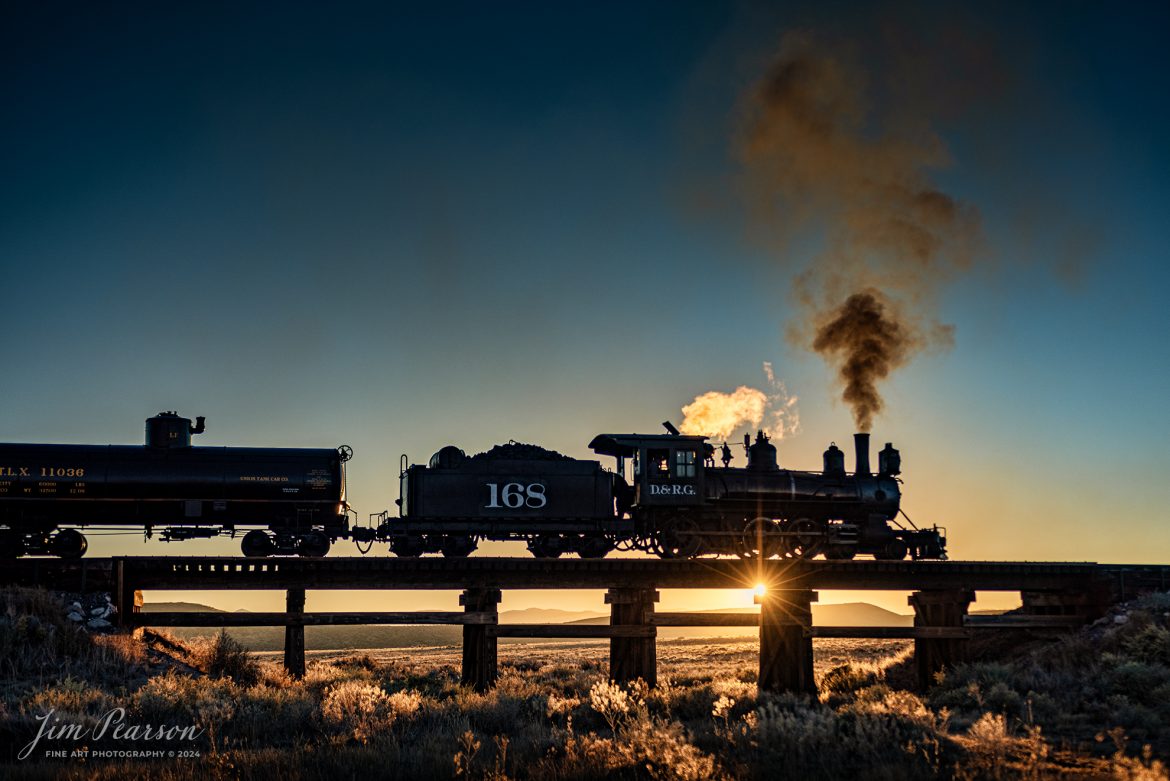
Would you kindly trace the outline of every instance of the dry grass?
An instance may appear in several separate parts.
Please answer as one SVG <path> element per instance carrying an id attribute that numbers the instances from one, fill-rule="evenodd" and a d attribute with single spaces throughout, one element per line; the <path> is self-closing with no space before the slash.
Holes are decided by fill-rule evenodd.
<path id="1" fill-rule="evenodd" d="M 1035 659 L 957 667 L 925 698 L 901 689 L 894 673 L 904 666 L 909 642 L 818 641 L 816 667 L 821 689 L 818 698 L 760 695 L 755 687 L 756 644 L 667 641 L 659 645 L 660 686 L 615 686 L 606 680 L 606 645 L 541 643 L 500 647 L 500 684 L 485 694 L 458 685 L 458 648 L 319 655 L 311 660 L 304 681 L 293 681 L 271 660 L 249 655 L 224 635 L 190 645 L 158 633 L 92 639 L 53 617 L 60 609 L 35 591 L 0 591 L 0 764 L 5 778 L 311 779 L 394 778 L 553 779 L 788 779 L 1033 778 L 1054 775 L 1166 780 L 1162 743 L 1101 720 L 1086 740 L 1074 738 L 1035 704 L 1043 695 L 1078 719 L 1075 698 L 1109 690 L 1098 711 L 1108 717 L 1123 712 L 1120 696 L 1161 716 L 1154 698 L 1165 670 L 1165 624 L 1154 609 L 1107 636 L 1083 638 L 1048 654 L 1048 666 Z M 199 726 L 198 758 L 144 761 L 43 759 L 18 762 L 12 756 L 35 732 L 37 717 L 51 710 L 64 719 L 92 725 L 115 706 L 127 709 L 129 722 Z M 1102 680 L 1075 679 L 1080 689 L 1064 691 L 1074 673 L 1061 666 L 1089 661 Z M 1088 651 L 1094 641 L 1104 649 L 1094 656 Z"/>

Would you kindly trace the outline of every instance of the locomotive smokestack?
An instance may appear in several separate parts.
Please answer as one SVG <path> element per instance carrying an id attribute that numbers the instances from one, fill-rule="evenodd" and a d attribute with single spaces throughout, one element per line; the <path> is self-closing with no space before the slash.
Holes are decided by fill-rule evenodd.
<path id="1" fill-rule="evenodd" d="M 855 476 L 870 476 L 869 453 L 869 444 L 870 434 L 866 432 L 854 433 L 856 456 Z"/>
<path id="2" fill-rule="evenodd" d="M 205 416 L 197 416 L 195 426 L 190 427 L 190 435 L 205 433 Z"/>

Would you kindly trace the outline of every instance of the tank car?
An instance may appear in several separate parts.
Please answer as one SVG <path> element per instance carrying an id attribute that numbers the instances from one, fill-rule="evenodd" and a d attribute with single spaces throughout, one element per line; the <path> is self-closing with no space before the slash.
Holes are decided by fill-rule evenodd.
<path id="1" fill-rule="evenodd" d="M 344 465 L 351 452 L 348 448 L 320 449 L 193 447 L 190 438 L 205 431 L 205 419 L 199 416 L 194 422 L 173 412 L 162 412 L 146 421 L 145 445 L 78 445 L 0 444 L 0 555 L 50 554 L 72 559 L 82 556 L 89 545 L 80 529 L 89 526 L 138 530 L 166 541 L 243 534 L 242 546 L 245 556 L 261 556 L 277 553 L 324 556 L 336 538 L 350 536 Z"/>

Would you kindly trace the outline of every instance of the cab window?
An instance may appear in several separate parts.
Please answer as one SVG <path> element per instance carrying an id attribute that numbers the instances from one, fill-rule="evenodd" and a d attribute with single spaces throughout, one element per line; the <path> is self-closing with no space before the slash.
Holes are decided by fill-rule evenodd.
<path id="1" fill-rule="evenodd" d="M 652 479 L 665 479 L 671 477 L 670 462 L 670 453 L 669 449 L 646 449 L 647 470 L 648 476 Z"/>
<path id="2" fill-rule="evenodd" d="M 679 450 L 675 452 L 675 477 L 682 478 L 694 478 L 696 474 L 696 452 L 688 450 Z"/>

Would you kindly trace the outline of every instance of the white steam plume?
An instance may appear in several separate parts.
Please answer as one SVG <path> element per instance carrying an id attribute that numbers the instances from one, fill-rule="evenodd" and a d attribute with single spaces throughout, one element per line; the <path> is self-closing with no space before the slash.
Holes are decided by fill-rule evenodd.
<path id="1" fill-rule="evenodd" d="M 727 439 L 742 426 L 763 429 L 771 438 L 780 439 L 797 433 L 800 423 L 796 396 L 790 396 L 782 382 L 776 379 L 770 362 L 764 362 L 763 369 L 770 392 L 743 385 L 731 392 L 709 391 L 695 397 L 694 401 L 682 408 L 684 419 L 679 428 L 682 434 L 707 436 L 716 439 Z"/>

